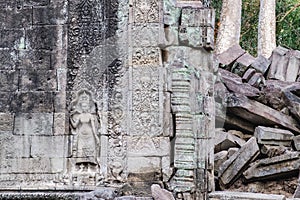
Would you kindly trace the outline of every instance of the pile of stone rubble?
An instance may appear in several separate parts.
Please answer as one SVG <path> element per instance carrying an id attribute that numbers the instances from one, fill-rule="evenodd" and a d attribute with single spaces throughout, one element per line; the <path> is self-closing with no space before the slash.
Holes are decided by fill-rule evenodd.
<path id="1" fill-rule="evenodd" d="M 219 79 L 215 85 L 216 99 L 216 124 L 218 128 L 216 132 L 215 149 L 215 171 L 217 187 L 222 190 L 232 190 L 248 192 L 264 192 L 276 194 L 283 194 L 289 197 L 293 196 L 299 198 L 300 194 L 297 189 L 300 164 L 300 84 L 299 67 L 300 69 L 300 51 L 290 50 L 279 46 L 273 51 L 272 56 L 268 59 L 262 56 L 255 58 L 243 50 L 240 46 L 236 45 L 216 57 L 219 63 Z"/>

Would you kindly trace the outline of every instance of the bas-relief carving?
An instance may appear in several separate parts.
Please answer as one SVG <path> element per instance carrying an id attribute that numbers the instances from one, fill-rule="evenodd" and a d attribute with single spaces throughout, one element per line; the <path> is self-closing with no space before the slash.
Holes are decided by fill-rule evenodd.
<path id="1" fill-rule="evenodd" d="M 159 22 L 159 8 L 158 1 L 154 0 L 135 0 L 134 5 L 134 22 L 137 23 L 148 23 Z"/>
<path id="2" fill-rule="evenodd" d="M 97 180 L 100 176 L 100 164 L 99 160 L 100 146 L 100 135 L 99 131 L 100 125 L 100 120 L 99 116 L 97 112 L 97 106 L 92 98 L 92 94 L 88 90 L 83 89 L 77 93 L 77 97 L 71 104 L 70 118 L 71 130 L 71 134 L 73 135 L 72 148 L 72 177 L 74 184 L 83 185 L 96 185 L 98 180 Z"/>

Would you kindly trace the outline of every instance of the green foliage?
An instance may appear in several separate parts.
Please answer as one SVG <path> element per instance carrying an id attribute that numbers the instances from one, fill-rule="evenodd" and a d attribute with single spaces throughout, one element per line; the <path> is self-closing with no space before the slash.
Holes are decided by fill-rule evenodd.
<path id="1" fill-rule="evenodd" d="M 299 2 L 299 0 L 276 0 L 276 17 L 277 21 L 276 26 L 276 35 L 277 45 L 285 46 L 292 49 L 296 49 L 300 50 L 300 6 L 295 9 L 291 11 Z M 257 44 L 259 8 L 260 0 L 243 0 L 242 11 L 242 21 L 241 34 L 240 45 L 251 54 L 255 56 L 257 55 Z M 216 11 L 216 28 L 218 28 L 220 18 L 220 14 L 222 5 L 222 1 L 218 0 L 212 0 L 212 5 Z"/>
<path id="2" fill-rule="evenodd" d="M 296 8 L 295 7 L 299 2 L 300 4 L 299 0 L 277 0 L 276 10 L 277 16 L 277 20 L 276 35 L 277 45 L 285 46 L 288 47 L 292 49 L 296 49 L 300 50 L 300 6 Z"/>

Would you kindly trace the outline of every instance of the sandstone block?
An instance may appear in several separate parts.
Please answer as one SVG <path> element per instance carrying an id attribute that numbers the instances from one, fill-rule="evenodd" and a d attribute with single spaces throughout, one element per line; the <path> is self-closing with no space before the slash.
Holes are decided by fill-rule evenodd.
<path id="1" fill-rule="evenodd" d="M 235 200 L 239 199 L 240 200 L 285 200 L 285 196 L 283 195 L 273 195 L 258 193 L 252 193 L 240 192 L 220 191 L 216 191 L 218 192 L 213 192 L 210 194 L 209 195 L 209 200 L 226 200 L 230 199 Z"/>
<path id="2" fill-rule="evenodd" d="M 220 169 L 218 175 L 220 180 L 220 184 L 225 187 L 226 187 L 233 183 L 236 179 L 238 179 L 247 165 L 258 156 L 259 152 L 259 148 L 255 137 L 251 137 L 239 150 L 220 166 Z"/>
<path id="3" fill-rule="evenodd" d="M 300 152 L 300 135 L 296 136 L 293 137 L 293 142 L 294 146 L 298 152 L 299 150 Z"/>
<path id="4" fill-rule="evenodd" d="M 67 21 L 67 3 L 66 5 L 65 1 L 57 1 L 55 4 L 55 6 L 39 7 L 34 7 L 33 10 L 33 24 L 36 25 L 46 25 L 65 24 Z"/>
<path id="5" fill-rule="evenodd" d="M 49 136 L 53 135 L 53 129 L 52 131 L 53 123 L 53 113 L 18 113 L 15 118 L 14 125 L 14 134 L 19 135 L 49 135 Z"/>
<path id="6" fill-rule="evenodd" d="M 245 144 L 245 141 L 242 139 L 236 136 L 226 132 L 220 131 L 216 131 L 216 135 L 215 140 L 214 142 L 215 146 L 214 152 L 216 153 L 223 150 L 227 150 L 232 147 L 240 147 Z"/>
<path id="7" fill-rule="evenodd" d="M 8 113 L 0 113 L 0 133 L 3 132 L 12 132 L 14 123 L 13 120 L 14 122 L 14 116 L 12 114 Z"/>
<path id="8" fill-rule="evenodd" d="M 259 72 L 262 72 L 260 73 L 265 74 L 269 67 L 271 63 L 268 59 L 261 55 L 259 55 L 251 65 L 251 67 L 252 67 Z"/>
<path id="9" fill-rule="evenodd" d="M 129 137 L 127 138 L 128 152 L 128 156 L 133 156 L 131 157 L 138 156 L 168 156 L 170 152 L 170 145 L 169 138 L 167 137 L 145 137 L 141 136 L 143 137 Z"/>
<path id="10" fill-rule="evenodd" d="M 21 136 L 16 136 L 11 133 L 13 132 L 5 132 L 0 134 L 0 147 L 1 145 L 0 154 L 0 159 L 5 158 L 26 158 L 30 157 L 30 139 L 29 137 Z"/>
<path id="11" fill-rule="evenodd" d="M 231 47 L 224 52 L 219 55 L 218 56 L 217 58 L 220 64 L 224 65 L 228 65 L 231 64 L 240 57 L 244 54 L 245 54 L 245 50 L 243 50 L 239 45 L 235 45 Z"/>
<path id="12" fill-rule="evenodd" d="M 215 154 L 214 155 L 214 165 L 215 171 L 218 171 L 219 170 L 221 165 L 228 159 L 228 152 L 226 151 L 221 151 Z"/>
<path id="13" fill-rule="evenodd" d="M 68 137 L 66 136 L 50 136 L 52 137 L 46 136 L 32 136 L 31 155 L 33 157 L 53 158 L 63 158 L 68 156 L 69 155 L 68 148 Z"/>
<path id="14" fill-rule="evenodd" d="M 18 88 L 18 72 L 14 70 L 1 70 L 0 73 L 0 91 L 16 91 Z"/>
<path id="15" fill-rule="evenodd" d="M 294 174 L 298 172 L 299 170 L 300 165 L 299 152 L 290 152 L 283 155 L 278 156 L 259 160 L 253 163 L 243 174 L 246 179 L 246 181 L 261 180 L 266 180 L 272 178 L 272 179 L 277 178 L 284 176 L 286 176 L 289 174 Z"/>
<path id="16" fill-rule="evenodd" d="M 298 122 L 291 117 L 284 114 L 265 105 L 253 100 L 251 100 L 244 96 L 240 95 L 233 95 L 228 98 L 228 100 L 227 109 L 230 113 L 240 117 L 240 118 L 244 119 L 252 124 L 259 125 L 278 125 L 287 129 L 300 133 Z"/>
<path id="17" fill-rule="evenodd" d="M 51 63 L 54 58 L 54 54 L 47 51 L 41 50 L 30 50 L 32 51 L 26 50 L 20 50 L 18 56 L 19 62 L 18 69 L 40 69 L 49 70 L 53 67 Z"/>
<path id="18" fill-rule="evenodd" d="M 151 190 L 152 196 L 154 199 L 155 200 L 175 200 L 175 199 L 171 192 L 168 191 L 162 188 L 157 184 L 153 184 L 151 187 Z"/>
<path id="19" fill-rule="evenodd" d="M 56 72 L 57 71 L 51 70 L 21 70 L 20 72 L 21 76 L 20 87 L 19 89 L 22 91 L 55 91 L 57 87 Z"/>
<path id="20" fill-rule="evenodd" d="M 138 173 L 143 173 L 152 172 L 158 170 L 160 170 L 160 167 L 161 163 L 160 158 L 156 157 L 129 157 L 128 160 L 128 170 L 129 172 Z"/>
<path id="21" fill-rule="evenodd" d="M 0 164 L 0 167 L 1 173 L 29 173 L 27 172 L 34 173 L 51 173 L 51 163 L 49 158 L 15 158 L 13 159 L 3 159 Z"/>
<path id="22" fill-rule="evenodd" d="M 257 139 L 259 144 L 282 145 L 285 146 L 291 146 L 291 142 L 293 138 L 294 134 L 287 130 L 282 129 L 259 126 L 255 129 L 254 135 Z"/>

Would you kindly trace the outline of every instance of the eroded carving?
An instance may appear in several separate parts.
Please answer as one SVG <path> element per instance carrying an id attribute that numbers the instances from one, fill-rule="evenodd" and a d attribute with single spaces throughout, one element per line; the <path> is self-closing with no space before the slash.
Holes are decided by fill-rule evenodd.
<path id="1" fill-rule="evenodd" d="M 76 173 L 75 178 L 75 182 L 94 185 L 96 184 L 96 174 L 98 173 L 100 164 L 98 159 L 99 155 L 100 141 L 99 137 L 100 119 L 97 113 L 97 108 L 96 104 L 92 98 L 92 94 L 87 90 L 84 89 L 78 92 L 75 100 L 71 104 L 70 122 L 71 126 L 71 132 L 73 136 L 72 146 L 73 160 L 73 169 Z"/>
<path id="2" fill-rule="evenodd" d="M 152 22 L 159 22 L 159 12 L 158 1 L 152 0 L 136 0 L 135 5 L 135 22 L 139 23 Z"/>

